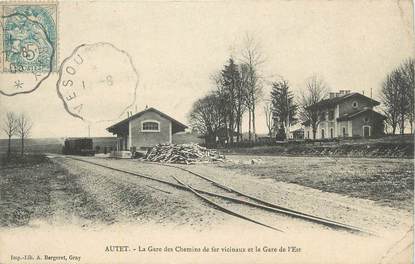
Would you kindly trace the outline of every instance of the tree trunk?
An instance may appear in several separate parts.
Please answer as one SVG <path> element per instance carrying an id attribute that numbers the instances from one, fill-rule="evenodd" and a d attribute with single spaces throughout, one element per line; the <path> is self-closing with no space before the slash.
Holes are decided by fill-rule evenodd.
<path id="1" fill-rule="evenodd" d="M 241 132 L 242 115 L 242 113 L 240 100 L 240 96 L 238 96 L 238 100 L 239 100 L 237 109 L 236 118 L 237 134 L 237 142 L 240 142 L 241 140 L 240 134 Z"/>
<path id="2" fill-rule="evenodd" d="M 251 108 L 248 109 L 249 117 L 249 128 L 248 137 L 250 143 L 252 138 L 251 135 L 251 124 L 252 120 L 251 115 Z"/>
<path id="3" fill-rule="evenodd" d="M 405 122 L 405 118 L 403 112 L 401 115 L 400 133 L 402 135 L 404 134 Z"/>
<path id="4" fill-rule="evenodd" d="M 237 127 L 237 142 L 240 142 L 241 141 L 240 136 L 240 130 L 241 118 L 239 117 L 237 117 L 236 125 Z"/>
<path id="5" fill-rule="evenodd" d="M 223 134 L 225 138 L 225 142 L 224 142 L 226 146 L 224 147 L 227 147 L 229 142 L 228 126 L 228 123 L 227 118 L 225 113 L 224 123 L 224 127 L 222 127 L 226 130 L 224 130 L 224 134 Z"/>
<path id="6" fill-rule="evenodd" d="M 252 109 L 252 121 L 253 137 L 253 141 L 255 144 L 256 140 L 256 134 L 255 119 L 255 102 L 253 102 Z"/>
<path id="7" fill-rule="evenodd" d="M 233 129 L 234 131 L 233 127 L 233 123 L 231 120 L 229 123 L 229 134 L 230 132 L 229 141 L 230 145 L 233 145 L 233 136 L 234 132 Z"/>
<path id="8" fill-rule="evenodd" d="M 9 135 L 8 140 L 8 148 L 7 155 L 7 159 L 9 159 L 11 154 L 11 135 Z"/>
<path id="9" fill-rule="evenodd" d="M 232 144 L 233 146 L 234 140 L 235 121 L 234 114 L 233 108 L 234 110 L 234 106 L 232 103 L 231 108 L 229 120 L 229 125 L 230 141 L 229 140 L 231 146 Z M 233 98 L 232 100 L 234 100 Z"/>
<path id="10" fill-rule="evenodd" d="M 24 152 L 24 137 L 21 137 L 21 155 L 23 158 Z"/>
<path id="11" fill-rule="evenodd" d="M 244 139 L 242 137 L 243 131 L 242 127 L 243 119 L 242 115 L 241 115 L 239 123 L 239 129 L 238 127 L 239 131 L 238 129 L 239 142 L 240 142 Z"/>

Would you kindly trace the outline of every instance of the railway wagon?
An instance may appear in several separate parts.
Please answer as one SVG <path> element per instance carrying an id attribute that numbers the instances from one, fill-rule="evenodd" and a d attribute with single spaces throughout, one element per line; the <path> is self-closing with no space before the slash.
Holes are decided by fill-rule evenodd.
<path id="1" fill-rule="evenodd" d="M 93 142 L 92 138 L 69 138 L 65 140 L 63 148 L 62 153 L 66 155 L 74 155 L 91 156 L 95 154 L 95 152 L 93 148 Z"/>

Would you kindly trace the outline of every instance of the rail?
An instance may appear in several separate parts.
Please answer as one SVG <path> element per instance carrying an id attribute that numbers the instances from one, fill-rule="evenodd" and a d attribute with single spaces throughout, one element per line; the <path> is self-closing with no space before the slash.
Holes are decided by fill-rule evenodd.
<path id="1" fill-rule="evenodd" d="M 334 229 L 341 229 L 355 233 L 363 233 L 376 236 L 374 232 L 350 225 L 303 213 L 295 210 L 282 207 L 244 193 L 237 191 L 232 188 L 216 182 L 204 176 L 200 175 L 207 180 L 224 189 L 238 193 L 242 196 L 252 199 L 260 203 L 255 203 L 224 195 L 188 186 L 182 183 L 180 184 L 175 183 L 165 180 L 152 177 L 147 175 L 112 167 L 98 163 L 83 159 L 72 157 L 74 156 L 63 156 L 63 157 L 79 161 L 97 166 L 143 178 L 165 184 L 169 185 L 178 189 L 189 191 L 195 194 L 198 193 L 200 198 L 199 194 L 204 194 L 237 203 L 242 204 L 272 212 L 286 215 L 292 217 L 301 219 L 330 227 Z M 173 165 L 161 164 L 161 165 L 173 167 L 179 169 L 179 168 L 186 171 L 186 169 L 174 166 Z M 260 223 L 261 226 L 266 226 L 272 229 L 276 229 L 276 228 Z M 229 209 L 224 208 L 228 214 L 232 214 Z M 196 172 L 187 171 L 196 176 Z M 249 218 L 246 215 L 239 218 Z"/>

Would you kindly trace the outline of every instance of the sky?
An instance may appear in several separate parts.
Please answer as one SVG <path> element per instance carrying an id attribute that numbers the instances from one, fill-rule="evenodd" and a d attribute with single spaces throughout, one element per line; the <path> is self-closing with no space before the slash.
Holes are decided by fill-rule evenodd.
<path id="1" fill-rule="evenodd" d="M 208 93 L 214 86 L 210 77 L 222 68 L 231 55 L 238 61 L 242 41 L 246 33 L 251 34 L 259 44 L 265 61 L 260 70 L 267 81 L 264 86 L 264 97 L 269 97 L 270 83 L 282 76 L 288 81 L 294 93 L 299 96 L 304 90 L 306 80 L 314 74 L 321 76 L 329 86 L 331 91 L 348 90 L 369 94 L 372 88 L 374 99 L 379 98 L 381 84 L 385 75 L 414 53 L 413 7 L 410 1 L 292 1 L 210 1 L 108 2 L 59 2 L 58 23 L 58 64 L 71 54 L 76 47 L 84 43 L 109 42 L 130 55 L 139 77 L 136 98 L 137 111 L 143 110 L 147 104 L 188 125 L 187 116 L 194 101 Z M 56 85 L 59 75 L 55 72 L 33 93 L 9 97 L 0 95 L 0 118 L 10 111 L 26 113 L 34 121 L 31 136 L 36 138 L 51 137 L 87 136 L 89 130 L 91 136 L 110 136 L 104 129 L 117 121 L 93 123 L 88 131 L 88 123 L 69 115 L 64 108 L 62 100 L 57 96 Z M 261 103 L 257 108 L 257 133 L 266 133 L 265 119 Z M 114 98 L 128 98 L 129 92 L 114 90 Z M 97 100 L 110 100 L 96 93 Z M 0 86 L 2 81 L 0 72 Z"/>

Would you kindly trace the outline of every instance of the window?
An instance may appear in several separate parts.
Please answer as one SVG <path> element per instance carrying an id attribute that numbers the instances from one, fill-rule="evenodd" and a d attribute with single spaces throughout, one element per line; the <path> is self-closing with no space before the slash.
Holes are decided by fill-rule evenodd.
<path id="1" fill-rule="evenodd" d="M 159 132 L 160 130 L 160 123 L 158 121 L 152 120 L 150 121 L 143 121 L 142 124 L 142 132 Z"/>
<path id="2" fill-rule="evenodd" d="M 357 101 L 353 101 L 352 106 L 353 108 L 357 108 L 358 106 L 358 102 Z"/>
<path id="3" fill-rule="evenodd" d="M 345 137 L 347 137 L 346 127 L 343 127 L 342 130 L 344 138 Z"/>
<path id="4" fill-rule="evenodd" d="M 325 133 L 323 132 L 325 132 L 323 128 L 321 131 L 321 138 L 324 139 L 325 137 Z"/>
<path id="5" fill-rule="evenodd" d="M 310 139 L 310 131 L 307 131 L 307 138 Z"/>
<path id="6" fill-rule="evenodd" d="M 333 128 L 330 128 L 330 138 L 333 138 L 334 136 L 334 132 Z"/>
<path id="7" fill-rule="evenodd" d="M 369 118 L 367 117 L 364 118 L 364 123 L 368 123 L 369 122 Z"/>
<path id="8" fill-rule="evenodd" d="M 334 118 L 334 111 L 332 110 L 330 111 L 329 112 L 329 120 L 333 120 Z"/>

